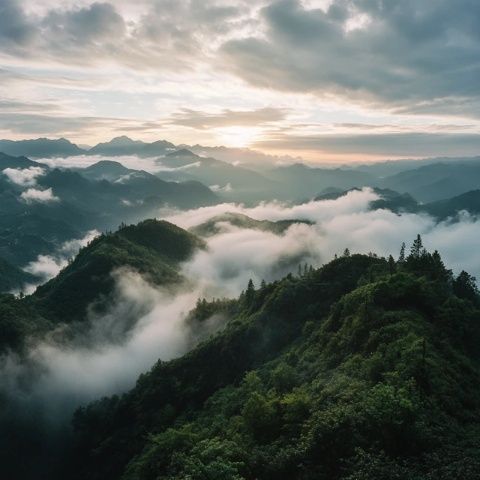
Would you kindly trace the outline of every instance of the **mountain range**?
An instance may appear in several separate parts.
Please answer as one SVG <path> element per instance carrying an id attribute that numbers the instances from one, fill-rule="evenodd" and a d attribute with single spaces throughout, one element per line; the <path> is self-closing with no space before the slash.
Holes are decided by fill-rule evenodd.
<path id="1" fill-rule="evenodd" d="M 154 159 L 156 175 L 165 180 L 178 181 L 196 180 L 216 190 L 229 200 L 247 202 L 275 199 L 299 201 L 310 198 L 327 188 L 349 189 L 355 187 L 369 186 L 389 189 L 410 194 L 420 202 L 431 202 L 445 199 L 477 189 L 480 176 L 480 162 L 478 158 L 438 158 L 434 159 L 389 161 L 372 164 L 342 166 L 338 168 L 309 166 L 288 158 L 281 159 L 247 150 L 182 145 L 178 146 L 164 140 L 148 143 L 121 136 L 87 149 L 83 149 L 65 139 L 54 140 L 42 138 L 34 140 L 0 140 L 0 152 L 13 156 L 25 156 L 33 158 L 66 157 L 79 155 L 104 157 L 135 156 Z M 28 165 L 28 160 L 17 160 L 17 165 Z M 274 165 L 280 162 L 288 163 L 284 165 Z"/>
<path id="2" fill-rule="evenodd" d="M 169 362 L 159 361 L 126 393 L 98 400 L 77 410 L 73 419 L 73 434 L 60 430 L 51 438 L 46 425 L 31 423 L 20 402 L 16 407 L 5 400 L 0 416 L 2 469 L 9 478 L 38 478 L 39 472 L 47 478 L 112 479 L 151 479 L 220 478 L 230 479 L 317 478 L 345 480 L 390 478 L 393 471 L 401 478 L 474 479 L 480 463 L 479 386 L 480 295 L 470 276 L 464 272 L 454 278 L 437 253 L 427 253 L 418 236 L 409 255 L 399 260 L 347 253 L 318 269 L 307 268 L 299 273 L 256 287 L 250 282 L 238 299 L 198 301 L 188 320 L 200 325 L 219 314 L 227 322 L 186 354 Z M 189 280 L 179 278 L 179 263 L 206 247 L 198 237 L 169 223 L 150 220 L 96 238 L 62 272 L 33 295 L 22 299 L 7 295 L 0 296 L 1 346 L 25 355 L 32 338 L 49 336 L 68 345 L 79 334 L 77 325 L 89 318 L 83 307 L 95 297 L 114 303 L 110 273 L 117 268 L 135 268 L 154 284 L 172 287 Z M 126 336 L 133 325 L 124 324 L 125 319 L 118 317 Z"/>

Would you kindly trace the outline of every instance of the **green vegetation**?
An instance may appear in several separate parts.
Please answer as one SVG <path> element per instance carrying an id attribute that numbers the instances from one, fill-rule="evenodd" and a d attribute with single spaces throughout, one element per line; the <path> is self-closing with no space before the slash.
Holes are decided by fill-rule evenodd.
<path id="1" fill-rule="evenodd" d="M 32 283 L 37 280 L 35 276 L 23 271 L 1 258 L 0 259 L 0 292 L 9 292 L 15 290 L 21 291 L 25 284 Z"/>
<path id="2" fill-rule="evenodd" d="M 178 264 L 188 258 L 196 248 L 203 248 L 203 243 L 193 235 L 167 222 L 154 220 L 146 220 L 135 226 L 122 225 L 117 232 L 104 234 L 96 238 L 86 247 L 82 249 L 74 260 L 56 277 L 37 289 L 34 296 L 38 305 L 49 314 L 60 321 L 68 322 L 84 319 L 88 308 L 100 311 L 108 305 L 115 283 L 112 273 L 119 268 L 129 269 L 140 273 L 153 284 L 171 286 L 183 280 L 178 272 Z"/>
<path id="3" fill-rule="evenodd" d="M 190 229 L 191 232 L 202 237 L 208 237 L 218 234 L 221 230 L 219 223 L 227 223 L 233 226 L 244 229 L 250 229 L 271 232 L 275 234 L 279 234 L 284 233 L 292 224 L 301 223 L 311 224 L 311 222 L 304 220 L 282 220 L 278 221 L 256 220 L 243 214 L 228 212 L 214 217 L 205 222 Z"/>
<path id="4" fill-rule="evenodd" d="M 80 251 L 76 258 L 53 279 L 37 288 L 33 295 L 23 298 L 16 298 L 12 295 L 0 295 L 0 352 L 10 348 L 17 351 L 21 351 L 30 337 L 45 334 L 56 325 L 63 323 L 71 324 L 86 320 L 88 311 L 100 313 L 111 304 L 115 285 L 113 274 L 117 269 L 121 268 L 140 273 L 145 278 L 154 285 L 163 285 L 169 288 L 174 288 L 186 280 L 179 274 L 179 264 L 190 257 L 197 248 L 204 248 L 204 242 L 186 231 L 167 222 L 154 220 L 145 220 L 137 225 L 131 226 L 122 225 L 116 233 L 106 233 L 96 238 Z"/>
<path id="5" fill-rule="evenodd" d="M 256 288 L 251 283 L 237 301 L 199 302 L 193 314 L 202 319 L 219 312 L 231 318 L 225 328 L 183 357 L 169 362 L 158 362 L 150 372 L 139 377 L 136 387 L 125 395 L 103 399 L 75 413 L 76 453 L 67 475 L 85 479 L 162 480 L 322 479 L 365 480 L 392 479 L 476 479 L 480 470 L 480 377 L 478 343 L 480 339 L 479 298 L 474 279 L 463 271 L 456 279 L 445 267 L 438 253 L 426 253 L 418 236 L 409 255 L 403 254 L 398 261 L 348 253 L 319 269 Z"/>

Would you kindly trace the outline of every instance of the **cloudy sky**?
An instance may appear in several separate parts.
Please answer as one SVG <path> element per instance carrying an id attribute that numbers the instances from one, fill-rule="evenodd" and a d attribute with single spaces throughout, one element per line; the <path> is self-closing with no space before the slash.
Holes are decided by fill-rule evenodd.
<path id="1" fill-rule="evenodd" d="M 250 147 L 271 153 L 296 155 L 319 161 L 349 161 L 386 158 L 477 155 L 480 151 L 480 2 L 473 0 L 119 0 L 101 3 L 89 0 L 0 0 L 0 138 L 66 137 L 79 144 L 92 144 L 123 134 L 142 140 L 166 139 L 178 143 Z"/>

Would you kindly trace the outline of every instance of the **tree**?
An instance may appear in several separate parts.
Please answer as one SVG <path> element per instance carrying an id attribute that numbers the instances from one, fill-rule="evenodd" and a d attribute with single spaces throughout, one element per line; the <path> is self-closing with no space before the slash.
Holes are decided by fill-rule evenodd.
<path id="1" fill-rule="evenodd" d="M 252 304 L 255 297 L 255 287 L 253 282 L 251 278 L 248 283 L 246 292 L 245 293 L 245 298 L 248 305 L 250 305 Z"/>
<path id="2" fill-rule="evenodd" d="M 452 271 L 447 269 L 444 264 L 438 251 L 436 249 L 431 256 L 431 277 L 449 283 L 451 282 L 452 275 Z"/>
<path id="3" fill-rule="evenodd" d="M 460 298 L 469 300 L 475 303 L 479 301 L 479 292 L 478 288 L 476 284 L 476 278 L 472 276 L 465 271 L 462 271 L 453 282 L 453 291 L 456 296 Z"/>
<path id="4" fill-rule="evenodd" d="M 411 248 L 410 255 L 411 256 L 416 259 L 420 258 L 423 254 L 425 250 L 424 249 L 422 239 L 419 233 L 414 241 Z"/>
<path id="5" fill-rule="evenodd" d="M 343 255 L 345 257 L 350 257 L 350 250 L 347 248 L 345 248 Z"/>
<path id="6" fill-rule="evenodd" d="M 395 261 L 392 255 L 389 255 L 388 262 L 390 276 L 391 275 L 394 273 L 395 273 L 396 267 Z"/>
<path id="7" fill-rule="evenodd" d="M 398 259 L 398 263 L 402 265 L 405 263 L 405 249 L 406 247 L 405 242 L 402 242 L 401 248 L 400 250 L 400 254 Z"/>

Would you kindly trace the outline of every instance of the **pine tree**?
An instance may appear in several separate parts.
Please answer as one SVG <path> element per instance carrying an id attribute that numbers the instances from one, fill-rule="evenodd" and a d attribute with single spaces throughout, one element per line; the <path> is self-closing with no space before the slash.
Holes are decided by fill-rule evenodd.
<path id="1" fill-rule="evenodd" d="M 420 258 L 425 252 L 425 250 L 423 246 L 422 238 L 421 238 L 420 234 L 418 234 L 412 245 L 410 253 L 411 256 L 416 259 Z"/>
<path id="2" fill-rule="evenodd" d="M 394 274 L 396 269 L 396 266 L 395 261 L 392 255 L 389 255 L 388 261 L 389 271 L 390 275 Z"/>
<path id="3" fill-rule="evenodd" d="M 252 304 L 255 297 L 255 287 L 253 282 L 251 278 L 248 283 L 246 292 L 245 293 L 245 299 L 248 305 Z"/>
<path id="4" fill-rule="evenodd" d="M 479 292 L 478 288 L 476 284 L 476 278 L 470 275 L 466 272 L 462 271 L 453 282 L 453 288 L 454 294 L 460 298 L 467 299 L 475 303 L 479 303 Z"/>
<path id="5" fill-rule="evenodd" d="M 345 257 L 350 257 L 350 250 L 347 248 L 345 248 L 343 255 Z"/>
<path id="6" fill-rule="evenodd" d="M 400 252 L 398 260 L 399 265 L 400 264 L 404 264 L 405 262 L 405 252 L 406 246 L 404 241 L 401 246 Z"/>

